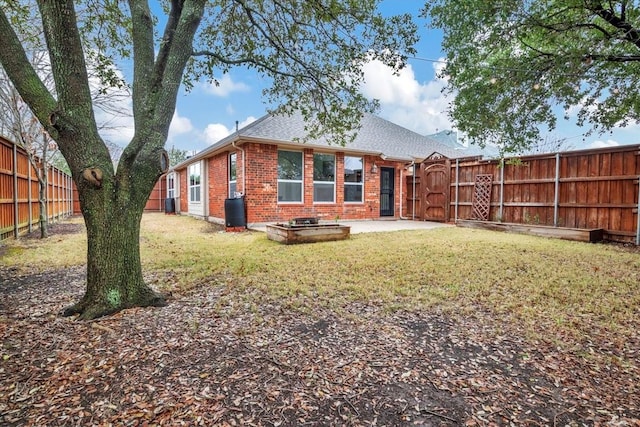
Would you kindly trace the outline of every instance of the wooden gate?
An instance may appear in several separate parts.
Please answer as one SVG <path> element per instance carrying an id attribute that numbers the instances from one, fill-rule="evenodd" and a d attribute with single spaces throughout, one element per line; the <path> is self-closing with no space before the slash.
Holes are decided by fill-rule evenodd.
<path id="1" fill-rule="evenodd" d="M 449 217 L 450 191 L 450 172 L 451 168 L 450 161 L 442 159 L 440 160 L 427 161 L 421 164 L 422 177 L 420 181 L 424 183 L 421 197 L 424 201 L 423 206 L 422 219 L 432 221 L 447 221 Z"/>

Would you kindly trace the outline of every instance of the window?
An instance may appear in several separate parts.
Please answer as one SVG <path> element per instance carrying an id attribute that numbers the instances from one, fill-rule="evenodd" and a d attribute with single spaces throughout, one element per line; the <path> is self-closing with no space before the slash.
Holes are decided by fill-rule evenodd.
<path id="1" fill-rule="evenodd" d="M 175 198 L 175 174 L 171 173 L 167 175 L 167 198 L 171 199 Z"/>
<path id="2" fill-rule="evenodd" d="M 196 163 L 189 166 L 189 202 L 201 202 L 201 167 L 200 163 Z"/>
<path id="3" fill-rule="evenodd" d="M 278 150 L 278 202 L 302 202 L 303 188 L 303 159 L 302 152 Z"/>
<path id="4" fill-rule="evenodd" d="M 314 155 L 314 202 L 334 202 L 335 198 L 335 155 L 318 153 Z"/>
<path id="5" fill-rule="evenodd" d="M 235 198 L 237 189 L 237 174 L 236 176 L 237 154 L 232 152 L 229 156 L 229 198 Z"/>
<path id="6" fill-rule="evenodd" d="M 363 202 L 363 159 L 360 157 L 345 157 L 344 178 L 344 202 Z"/>

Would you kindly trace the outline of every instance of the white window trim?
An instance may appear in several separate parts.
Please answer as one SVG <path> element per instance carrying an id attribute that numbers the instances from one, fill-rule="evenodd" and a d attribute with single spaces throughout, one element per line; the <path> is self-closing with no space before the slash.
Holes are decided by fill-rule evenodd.
<path id="1" fill-rule="evenodd" d="M 314 204 L 322 205 L 323 204 L 327 205 L 336 203 L 336 185 L 335 181 L 315 181 L 313 182 L 314 188 L 314 194 L 315 192 L 315 185 L 318 184 L 332 184 L 333 186 L 333 200 L 331 201 L 313 201 Z"/>
<path id="2" fill-rule="evenodd" d="M 277 200 L 277 204 L 287 205 L 304 204 L 304 200 L 305 190 L 304 186 L 305 174 L 305 156 L 303 151 L 294 150 L 278 149 L 278 152 L 283 151 L 292 152 L 301 154 L 302 166 L 301 171 L 302 175 L 300 180 L 293 180 L 283 179 L 277 178 L 276 189 L 276 193 L 279 191 L 279 183 L 299 183 L 301 187 L 301 199 L 298 201 L 280 201 L 278 193 L 276 196 Z"/>
<path id="3" fill-rule="evenodd" d="M 359 204 L 363 204 L 365 197 L 365 181 L 366 183 L 365 174 L 366 172 L 364 168 L 364 157 L 360 156 L 344 156 L 343 165 L 346 165 L 346 161 L 347 157 L 354 158 L 359 158 L 363 167 L 362 172 L 362 182 L 356 183 L 343 181 L 344 186 L 361 186 L 362 189 L 361 194 L 361 201 L 349 201 L 343 200 L 343 204 L 348 204 L 352 205 Z M 346 191 L 343 194 L 343 198 L 344 200 L 344 195 Z"/>
<path id="4" fill-rule="evenodd" d="M 202 164 L 200 162 L 189 165 L 188 170 L 188 194 L 189 192 L 188 199 L 189 203 L 195 205 L 202 204 L 203 195 L 202 188 Z M 192 172 L 191 174 L 192 167 L 196 167 L 194 166 L 198 166 L 199 172 L 198 170 L 199 182 L 197 185 L 192 185 L 191 180 Z M 199 194 L 199 201 L 192 200 L 192 189 L 193 189 L 198 187 L 200 189 Z"/>
<path id="5" fill-rule="evenodd" d="M 230 198 L 234 198 L 237 191 L 237 153 L 230 153 L 228 157 L 228 197 Z M 235 163 L 236 175 L 235 179 L 231 180 L 231 160 L 232 156 L 235 156 Z M 232 193 L 231 188 L 231 183 L 235 184 L 236 191 Z"/>
<path id="6" fill-rule="evenodd" d="M 336 177 L 337 167 L 336 163 L 337 161 L 337 156 L 332 153 L 327 153 L 319 152 L 317 153 L 313 153 L 314 157 L 316 154 L 321 155 L 329 155 L 333 156 L 334 162 L 333 160 L 333 165 L 334 169 L 333 174 L 334 177 L 333 181 L 313 181 L 313 192 L 315 195 L 315 184 L 333 184 L 333 201 L 319 201 L 313 200 L 313 204 L 324 205 L 336 204 L 336 191 L 337 181 Z M 315 163 L 315 158 L 313 160 Z"/>
<path id="7" fill-rule="evenodd" d="M 169 173 L 167 176 L 167 198 L 176 198 L 176 174 L 174 173 Z M 172 185 L 174 186 L 170 187 L 170 183 L 174 184 Z"/>
<path id="8" fill-rule="evenodd" d="M 278 179 L 278 184 L 281 183 L 297 183 L 301 185 L 301 200 L 299 201 L 282 201 L 278 200 L 277 203 L 280 204 L 304 204 L 304 176 L 301 181 L 297 180 L 290 180 Z"/>

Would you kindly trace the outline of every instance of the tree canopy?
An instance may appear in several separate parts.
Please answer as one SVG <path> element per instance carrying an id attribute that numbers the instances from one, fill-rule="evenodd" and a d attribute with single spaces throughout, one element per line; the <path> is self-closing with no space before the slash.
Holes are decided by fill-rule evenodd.
<path id="1" fill-rule="evenodd" d="M 446 54 L 446 64 L 442 73 L 448 80 L 448 90 L 455 95 L 450 114 L 456 125 L 473 142 L 480 144 L 497 143 L 507 152 L 519 151 L 541 139 L 541 125 L 555 130 L 559 116 L 568 117 L 576 113 L 576 123 L 585 128 L 585 134 L 606 131 L 640 121 L 640 96 L 637 88 L 640 80 L 640 5 L 634 1 L 567 0 L 539 1 L 502 0 L 498 1 L 454 0 L 436 0 L 425 5 L 422 14 L 430 18 L 430 26 L 444 31 L 442 48 Z"/>

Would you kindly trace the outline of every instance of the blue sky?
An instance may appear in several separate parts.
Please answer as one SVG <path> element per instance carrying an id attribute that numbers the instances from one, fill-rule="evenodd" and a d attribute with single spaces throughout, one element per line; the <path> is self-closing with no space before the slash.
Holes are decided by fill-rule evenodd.
<path id="1" fill-rule="evenodd" d="M 449 100 L 440 92 L 446 83 L 436 77 L 436 70 L 442 66 L 441 33 L 426 28 L 426 21 L 418 17 L 418 13 L 425 0 L 382 0 L 381 12 L 386 15 L 401 13 L 411 13 L 420 27 L 420 41 L 417 46 L 417 55 L 409 60 L 408 65 L 398 76 L 394 76 L 388 69 L 379 63 L 370 63 L 365 66 L 366 83 L 361 89 L 366 96 L 380 100 L 381 107 L 378 114 L 384 118 L 421 134 L 427 134 L 453 128 L 445 111 Z M 166 148 L 174 147 L 182 150 L 199 151 L 218 141 L 234 131 L 236 120 L 241 127 L 264 115 L 267 108 L 261 97 L 262 88 L 270 83 L 253 72 L 243 69 L 233 69 L 230 73 L 221 77 L 219 86 L 198 83 L 190 93 L 182 92 L 179 97 Z M 586 129 L 580 129 L 568 122 L 560 119 L 556 130 L 549 137 L 553 139 L 565 138 L 572 149 L 639 143 L 638 133 L 640 129 L 637 125 L 618 130 L 609 134 L 595 135 L 585 138 L 582 135 Z M 133 133 L 130 119 L 117 119 L 121 127 L 105 133 L 106 138 L 120 145 L 126 145 Z"/>

